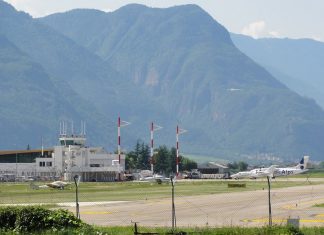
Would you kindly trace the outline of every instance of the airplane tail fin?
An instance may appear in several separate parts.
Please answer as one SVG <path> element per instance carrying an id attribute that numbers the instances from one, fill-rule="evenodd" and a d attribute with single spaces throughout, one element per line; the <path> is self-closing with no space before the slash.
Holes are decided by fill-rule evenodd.
<path id="1" fill-rule="evenodd" d="M 273 177 L 274 175 L 274 171 L 277 169 L 275 168 L 279 166 L 276 165 L 271 165 L 267 170 L 267 172 L 268 176 Z"/>
<path id="2" fill-rule="evenodd" d="M 295 167 L 302 170 L 307 169 L 307 165 L 309 160 L 309 156 L 305 156 L 301 159 L 300 163 Z"/>

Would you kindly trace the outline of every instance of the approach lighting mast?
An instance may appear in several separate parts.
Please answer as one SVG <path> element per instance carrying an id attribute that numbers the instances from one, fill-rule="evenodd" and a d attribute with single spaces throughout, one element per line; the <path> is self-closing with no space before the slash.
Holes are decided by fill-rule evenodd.
<path id="1" fill-rule="evenodd" d="M 126 126 L 130 125 L 130 122 L 123 121 L 120 119 L 120 115 L 118 118 L 118 129 L 117 127 L 118 131 L 118 163 L 120 168 L 120 157 L 121 153 L 120 142 L 121 144 L 120 137 L 120 128 Z M 118 172 L 118 180 L 120 180 L 120 172 Z"/>

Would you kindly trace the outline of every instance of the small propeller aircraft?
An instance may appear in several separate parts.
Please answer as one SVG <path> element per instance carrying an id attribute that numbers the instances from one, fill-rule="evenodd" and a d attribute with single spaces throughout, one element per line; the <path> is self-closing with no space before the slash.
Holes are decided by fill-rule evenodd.
<path id="1" fill-rule="evenodd" d="M 32 189 L 37 189 L 48 188 L 52 188 L 57 189 L 64 190 L 65 187 L 71 184 L 72 183 L 61 181 L 53 181 L 55 182 L 47 183 L 44 185 L 35 185 L 32 181 L 30 185 Z"/>
<path id="2" fill-rule="evenodd" d="M 273 177 L 274 172 L 276 168 L 276 165 L 273 165 L 267 168 L 258 168 L 248 171 L 239 172 L 231 176 L 231 177 L 235 179 L 246 178 L 250 178 L 254 179 L 257 178 L 266 177 L 268 176 Z"/>

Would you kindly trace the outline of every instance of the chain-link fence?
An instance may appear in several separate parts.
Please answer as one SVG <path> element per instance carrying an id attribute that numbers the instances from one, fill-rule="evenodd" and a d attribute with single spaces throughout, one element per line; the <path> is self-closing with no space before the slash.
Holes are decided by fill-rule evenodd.
<path id="1" fill-rule="evenodd" d="M 53 187 L 49 186 L 51 182 L 0 182 L 0 193 L 1 205 L 22 205 L 42 204 L 52 208 L 66 208 L 74 213 L 87 223 L 97 225 L 116 226 L 114 225 L 128 226 L 133 225 L 135 221 L 141 227 L 188 227 L 251 226 L 262 226 L 271 224 L 286 225 L 287 222 L 303 226 L 324 226 L 324 179 L 318 178 L 288 178 L 284 177 L 270 180 L 271 189 L 269 192 L 267 178 L 252 180 L 232 180 L 228 179 L 200 180 L 175 180 L 174 185 L 170 182 L 143 181 L 115 182 L 71 182 L 60 187 Z"/>

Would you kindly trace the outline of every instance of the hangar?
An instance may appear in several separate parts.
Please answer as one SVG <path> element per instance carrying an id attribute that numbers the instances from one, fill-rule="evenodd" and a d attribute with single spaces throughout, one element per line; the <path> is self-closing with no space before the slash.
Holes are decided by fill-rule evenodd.
<path id="1" fill-rule="evenodd" d="M 214 162 L 207 162 L 209 163 L 200 164 L 198 165 L 198 169 L 201 174 L 201 178 L 208 179 L 214 179 L 229 178 L 230 174 L 229 169 L 228 167 Z"/>

